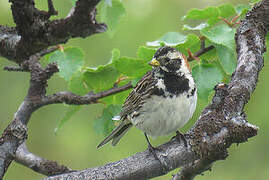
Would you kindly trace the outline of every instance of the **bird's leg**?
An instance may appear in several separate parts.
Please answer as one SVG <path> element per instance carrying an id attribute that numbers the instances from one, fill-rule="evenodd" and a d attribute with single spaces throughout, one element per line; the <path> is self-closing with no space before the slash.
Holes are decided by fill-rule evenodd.
<path id="1" fill-rule="evenodd" d="M 176 136 L 175 137 L 180 144 L 181 140 L 183 141 L 185 147 L 187 147 L 187 141 L 184 135 L 178 131 L 176 131 Z"/>
<path id="2" fill-rule="evenodd" d="M 148 149 L 150 152 L 151 153 L 152 153 L 155 159 L 159 161 L 162 167 L 164 173 L 167 173 L 168 171 L 167 166 L 166 166 L 164 161 L 164 164 L 158 156 L 157 157 L 156 150 L 158 150 L 158 148 L 153 147 L 150 142 L 148 138 L 146 133 L 143 134 L 145 135 L 148 145 Z"/>
<path id="3" fill-rule="evenodd" d="M 152 153 L 155 158 L 156 159 L 160 161 L 161 162 L 157 155 L 155 151 L 158 149 L 156 148 L 154 148 L 151 144 L 148 138 L 146 133 L 143 134 L 145 135 L 148 145 L 148 150 Z"/>

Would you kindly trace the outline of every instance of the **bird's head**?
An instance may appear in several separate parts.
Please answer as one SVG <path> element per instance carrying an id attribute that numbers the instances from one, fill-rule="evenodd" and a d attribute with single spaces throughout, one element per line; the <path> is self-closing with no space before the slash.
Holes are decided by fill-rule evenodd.
<path id="1" fill-rule="evenodd" d="M 179 51 L 172 47 L 166 46 L 159 48 L 154 55 L 153 59 L 148 63 L 154 68 L 159 68 L 163 70 L 164 71 L 172 73 L 178 73 L 180 72 L 185 73 L 189 73 L 190 71 L 188 63 L 186 59 Z"/>

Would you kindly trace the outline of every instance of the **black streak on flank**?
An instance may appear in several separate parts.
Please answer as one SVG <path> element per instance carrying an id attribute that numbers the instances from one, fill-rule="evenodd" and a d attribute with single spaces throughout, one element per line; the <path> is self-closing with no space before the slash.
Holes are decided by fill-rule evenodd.
<path id="1" fill-rule="evenodd" d="M 193 96 L 195 92 L 196 88 L 194 88 L 193 90 L 192 88 L 191 95 L 192 96 Z"/>
<path id="2" fill-rule="evenodd" d="M 189 85 L 189 81 L 184 75 L 182 76 L 178 76 L 170 73 L 164 72 L 164 84 L 166 88 L 166 92 L 167 90 L 168 92 L 176 95 L 177 96 L 182 93 L 185 92 L 186 92 L 190 89 Z"/>

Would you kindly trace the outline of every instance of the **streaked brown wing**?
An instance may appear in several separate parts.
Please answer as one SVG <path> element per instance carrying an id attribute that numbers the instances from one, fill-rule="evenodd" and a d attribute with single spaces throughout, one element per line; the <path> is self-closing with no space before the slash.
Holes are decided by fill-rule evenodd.
<path id="1" fill-rule="evenodd" d="M 136 111 L 141 107 L 145 100 L 147 98 L 152 95 L 152 94 L 154 90 L 156 82 L 157 83 L 153 75 L 153 71 L 151 71 L 149 72 L 143 76 L 143 78 L 139 81 L 126 99 L 123 105 L 121 113 L 120 112 L 121 119 L 126 119 L 127 116 L 135 111 Z"/>

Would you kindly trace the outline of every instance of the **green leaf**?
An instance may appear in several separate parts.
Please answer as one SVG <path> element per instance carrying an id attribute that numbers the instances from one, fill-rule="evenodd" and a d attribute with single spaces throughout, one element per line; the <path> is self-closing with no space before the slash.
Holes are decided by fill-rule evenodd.
<path id="1" fill-rule="evenodd" d="M 109 6 L 111 7 L 112 5 L 112 0 L 105 0 L 105 3 Z"/>
<path id="2" fill-rule="evenodd" d="M 58 125 L 57 128 L 55 128 L 54 132 L 57 133 L 65 124 L 66 123 L 67 123 L 74 114 L 80 110 L 83 106 L 69 105 L 68 104 L 68 109 L 66 113 L 64 115 L 62 119 L 60 120 Z"/>
<path id="3" fill-rule="evenodd" d="M 108 27 L 107 32 L 110 37 L 113 37 L 121 20 L 123 19 L 126 14 L 125 8 L 124 7 L 120 0 L 113 0 L 109 1 L 106 1 L 106 3 L 102 2 L 101 1 L 100 15 L 101 21 L 107 24 Z"/>
<path id="4" fill-rule="evenodd" d="M 74 93 L 78 95 L 85 95 L 88 91 L 84 84 L 83 75 L 84 74 L 80 71 L 79 71 L 75 73 L 71 79 L 68 84 L 69 86 L 69 90 Z"/>
<path id="5" fill-rule="evenodd" d="M 225 18 L 230 17 L 236 15 L 236 12 L 233 5 L 229 3 L 225 4 L 218 6 L 218 8 L 220 12 L 219 16 Z"/>
<path id="6" fill-rule="evenodd" d="M 121 109 L 121 106 L 117 105 L 109 105 L 108 107 L 104 108 L 102 115 L 99 118 L 95 119 L 94 124 L 94 129 L 96 133 L 105 135 L 105 136 L 109 134 L 115 127 L 114 122 L 112 120 L 113 116 L 118 115 Z"/>
<path id="7" fill-rule="evenodd" d="M 206 37 L 211 41 L 216 44 L 225 46 L 233 50 L 234 48 L 235 50 L 235 43 L 234 39 L 235 33 L 235 29 L 229 27 L 229 26 L 223 24 L 221 25 L 220 25 L 208 30 L 205 29 L 201 30 L 201 34 Z"/>
<path id="8" fill-rule="evenodd" d="M 201 30 L 208 27 L 209 25 L 206 23 L 202 23 L 194 27 L 192 27 L 188 25 L 184 24 L 183 26 L 183 30 Z"/>
<path id="9" fill-rule="evenodd" d="M 183 20 L 189 19 L 196 20 L 206 20 L 212 18 L 218 18 L 219 14 L 219 11 L 217 7 L 208 7 L 204 9 L 192 9 L 189 11 L 187 13 L 183 18 Z"/>
<path id="10" fill-rule="evenodd" d="M 262 1 L 260 0 L 250 0 L 251 3 L 256 3 Z"/>
<path id="11" fill-rule="evenodd" d="M 184 43 L 186 40 L 186 36 L 183 35 L 177 32 L 169 32 L 165 34 L 160 38 L 161 39 L 151 42 L 147 42 L 147 46 L 161 46 L 162 42 L 164 45 L 171 46 L 176 46 L 177 44 Z"/>
<path id="12" fill-rule="evenodd" d="M 118 78 L 120 74 L 111 64 L 106 64 L 108 65 L 102 65 L 97 67 L 99 68 L 88 68 L 84 71 L 83 75 L 83 79 L 89 88 L 95 90 L 93 91 L 97 92 L 105 90 L 112 88 L 114 84 Z"/>
<path id="13" fill-rule="evenodd" d="M 237 14 L 241 16 L 243 16 L 248 12 L 246 11 L 250 10 L 251 6 L 249 5 L 244 4 L 240 4 L 235 7 L 236 11 Z"/>
<path id="14" fill-rule="evenodd" d="M 112 52 L 112 54 L 110 62 L 112 62 L 118 60 L 120 57 L 120 50 L 116 49 L 113 49 Z"/>
<path id="15" fill-rule="evenodd" d="M 156 49 L 149 48 L 144 46 L 140 46 L 138 49 L 137 54 L 138 58 L 141 59 L 145 60 L 145 62 L 149 62 L 153 57 L 156 51 Z"/>
<path id="16" fill-rule="evenodd" d="M 75 7 L 76 3 L 77 0 L 70 0 L 71 4 L 72 2 L 72 7 Z"/>
<path id="17" fill-rule="evenodd" d="M 175 48 L 179 50 L 180 52 L 185 54 L 186 56 L 188 55 L 187 51 L 190 50 L 191 52 L 195 52 L 199 50 L 200 48 L 200 39 L 197 35 L 193 34 L 189 34 L 187 37 L 185 42 L 181 44 L 178 44 Z"/>
<path id="18" fill-rule="evenodd" d="M 217 51 L 218 56 L 220 60 L 220 64 L 221 64 L 226 73 L 227 74 L 231 75 L 234 71 L 236 67 L 236 55 L 234 51 L 235 50 L 232 50 L 224 46 L 220 45 L 215 45 L 215 47 Z"/>
<path id="19" fill-rule="evenodd" d="M 213 60 L 218 60 L 218 56 L 215 48 L 205 53 L 199 57 L 200 59 L 209 61 L 210 62 L 215 61 Z"/>
<path id="20" fill-rule="evenodd" d="M 83 58 L 84 56 L 82 52 L 79 48 L 73 48 L 75 47 L 71 48 L 67 48 L 63 50 L 65 51 L 56 51 L 50 56 L 49 60 L 50 64 L 52 62 L 56 62 L 58 66 L 59 70 L 59 76 L 63 78 L 68 82 L 77 71 L 80 71 L 84 64 L 84 60 Z"/>
<path id="21" fill-rule="evenodd" d="M 131 90 L 132 89 L 128 90 L 127 90 L 113 95 L 105 97 L 106 98 L 102 98 L 102 101 L 106 103 L 106 105 L 114 104 L 115 105 L 122 105 L 125 101 L 125 100 L 129 94 Z"/>
<path id="22" fill-rule="evenodd" d="M 200 98 L 207 99 L 211 91 L 213 91 L 214 86 L 218 83 L 223 79 L 223 74 L 222 74 L 220 69 L 218 69 L 216 65 L 210 64 L 199 64 L 201 65 L 197 65 L 192 69 L 192 73 L 196 83 L 198 91 L 198 95 Z"/>
<path id="23" fill-rule="evenodd" d="M 114 67 L 119 71 L 122 75 L 127 76 L 130 78 L 138 78 L 143 76 L 147 71 L 151 70 L 151 66 L 150 66 L 143 60 L 126 57 L 122 57 L 118 60 L 113 62 Z"/>

